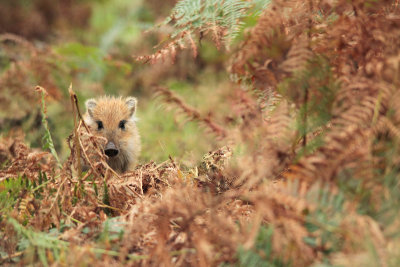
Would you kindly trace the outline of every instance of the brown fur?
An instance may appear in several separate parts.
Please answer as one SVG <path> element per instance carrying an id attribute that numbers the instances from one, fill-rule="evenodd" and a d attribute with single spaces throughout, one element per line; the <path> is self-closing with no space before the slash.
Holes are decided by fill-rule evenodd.
<path id="1" fill-rule="evenodd" d="M 119 152 L 115 157 L 109 157 L 107 162 L 114 170 L 120 173 L 123 173 L 134 168 L 141 149 L 139 133 L 136 124 L 136 119 L 135 114 L 137 101 L 135 97 L 120 98 L 104 96 L 96 99 L 90 99 L 86 101 L 87 112 L 84 116 L 85 123 L 91 128 L 92 133 L 105 137 L 108 142 L 112 142 L 118 150 Z M 126 121 L 124 129 L 119 127 L 120 122 L 124 120 Z M 98 125 L 98 121 L 101 121 L 102 125 L 102 129 L 99 129 Z"/>

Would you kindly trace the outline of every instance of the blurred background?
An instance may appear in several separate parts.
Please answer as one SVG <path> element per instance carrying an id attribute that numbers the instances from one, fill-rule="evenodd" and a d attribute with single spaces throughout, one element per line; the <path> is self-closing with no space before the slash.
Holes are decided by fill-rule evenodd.
<path id="1" fill-rule="evenodd" d="M 40 96 L 34 89 L 37 84 L 43 87 L 48 91 L 47 103 L 48 119 L 55 146 L 62 159 L 66 158 L 69 153 L 66 140 L 73 129 L 73 123 L 68 88 L 71 83 L 79 98 L 80 107 L 84 113 L 84 100 L 105 94 L 110 95 L 134 96 L 138 98 L 138 125 L 142 138 L 142 149 L 141 162 L 167 160 L 169 155 L 180 160 L 190 166 L 196 164 L 204 153 L 217 147 L 215 137 L 210 134 L 204 134 L 204 130 L 197 123 L 185 120 L 185 117 L 166 107 L 154 93 L 154 85 L 166 86 L 178 94 L 189 104 L 206 116 L 212 115 L 221 120 L 229 120 L 229 78 L 224 65 L 226 55 L 217 49 L 210 39 L 201 40 L 198 55 L 195 59 L 189 49 L 179 53 L 174 62 L 167 59 L 156 64 L 146 64 L 136 61 L 134 57 L 154 53 L 157 49 L 157 45 L 166 40 L 172 29 L 165 25 L 161 26 L 175 4 L 175 0 L 156 1 L 150 0 L 1 0 L 0 8 L 0 136 L 22 136 L 31 147 L 42 147 L 43 128 L 41 123 Z"/>

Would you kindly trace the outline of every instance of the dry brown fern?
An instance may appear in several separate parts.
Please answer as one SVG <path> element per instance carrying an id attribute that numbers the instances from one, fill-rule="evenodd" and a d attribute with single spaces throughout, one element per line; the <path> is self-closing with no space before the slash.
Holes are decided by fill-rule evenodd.
<path id="1" fill-rule="evenodd" d="M 46 152 L 39 151 L 35 151 L 30 149 L 24 144 L 22 140 L 15 140 L 11 147 L 9 149 L 12 156 L 8 159 L 11 163 L 4 169 L 0 170 L 0 182 L 8 178 L 15 178 L 19 176 L 25 176 L 32 180 L 36 180 L 40 172 L 45 172 L 51 175 L 54 167 L 55 162 L 51 160 L 50 154 Z"/>
<path id="2" fill-rule="evenodd" d="M 339 114 L 332 121 L 329 129 L 324 138 L 324 145 L 313 154 L 302 158 L 299 163 L 292 166 L 286 176 L 292 178 L 304 179 L 312 183 L 317 180 L 322 179 L 328 181 L 333 181 L 340 171 L 347 168 L 355 168 L 365 173 L 367 166 L 373 167 L 368 162 L 371 158 L 371 146 L 372 130 L 379 116 L 384 116 L 387 110 L 389 99 L 393 89 L 384 85 L 379 86 L 372 83 L 364 84 L 363 98 L 359 95 L 357 103 L 354 96 L 352 99 L 353 103 L 349 105 L 350 100 L 343 101 L 343 93 L 339 92 L 337 102 L 337 107 L 334 113 Z M 344 87 L 341 91 L 345 93 L 351 92 L 355 88 L 360 88 L 360 86 L 354 88 L 354 83 L 349 82 L 349 87 Z M 358 94 L 363 91 L 357 90 Z"/>
<path id="3" fill-rule="evenodd" d="M 310 52 L 308 45 L 308 38 L 304 37 L 305 30 L 310 26 L 308 20 L 310 11 L 306 3 L 295 1 L 272 1 L 269 7 L 263 11 L 256 25 L 249 31 L 246 39 L 233 56 L 230 71 L 235 74 L 242 76 L 249 77 L 253 82 L 255 87 L 262 90 L 268 90 L 275 87 L 280 80 L 285 77 L 284 72 L 290 72 L 299 67 L 308 59 Z"/>
<path id="4" fill-rule="evenodd" d="M 193 57 L 197 57 L 197 47 L 189 31 L 184 31 L 172 41 L 163 46 L 163 47 L 151 55 L 137 56 L 136 55 L 135 59 L 144 63 L 149 63 L 154 64 L 160 61 L 165 62 L 163 61 L 169 60 L 173 63 L 175 63 L 176 55 L 181 51 L 190 46 L 193 52 Z"/>

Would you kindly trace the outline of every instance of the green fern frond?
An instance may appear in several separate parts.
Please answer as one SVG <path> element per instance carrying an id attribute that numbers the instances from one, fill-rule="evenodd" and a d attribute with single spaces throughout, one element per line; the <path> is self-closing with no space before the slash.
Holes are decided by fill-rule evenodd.
<path id="1" fill-rule="evenodd" d="M 164 24 L 173 23 L 175 30 L 171 37 L 174 38 L 186 31 L 195 32 L 193 31 L 204 32 L 223 32 L 222 40 L 229 47 L 230 42 L 235 38 L 240 30 L 242 23 L 241 19 L 246 16 L 251 7 L 256 6 L 261 6 L 266 7 L 270 1 L 264 0 L 247 1 L 239 0 L 181 0 L 176 5 L 172 11 L 170 16 L 164 21 Z"/>
<path id="2" fill-rule="evenodd" d="M 29 249 L 33 249 L 36 251 L 39 258 L 43 266 L 49 266 L 47 259 L 46 250 L 51 250 L 54 256 L 57 260 L 60 259 L 60 251 L 68 249 L 69 243 L 58 239 L 58 237 L 53 235 L 40 232 L 36 232 L 24 227 L 20 224 L 13 218 L 8 218 L 8 222 L 13 226 L 15 230 L 21 238 L 19 242 L 19 250 L 23 251 Z"/>
<path id="3" fill-rule="evenodd" d="M 60 161 L 56 151 L 54 145 L 51 135 L 47 120 L 45 98 L 45 93 L 42 89 L 41 92 L 41 102 L 42 108 L 41 106 L 42 123 L 44 127 L 45 131 L 45 133 L 42 139 L 43 139 L 44 144 L 43 145 L 43 149 L 49 149 L 51 153 L 57 161 L 57 165 L 62 169 L 62 165 Z"/>
<path id="4" fill-rule="evenodd" d="M 262 225 L 259 229 L 257 237 L 255 241 L 254 247 L 250 249 L 245 249 L 244 247 L 240 246 L 237 253 L 238 262 L 236 266 L 243 267 L 241 266 L 256 267 L 258 266 L 275 267 L 291 266 L 291 262 L 286 262 L 282 259 L 274 256 L 273 252 L 272 243 L 272 238 L 274 230 L 273 225 L 267 227 Z"/>

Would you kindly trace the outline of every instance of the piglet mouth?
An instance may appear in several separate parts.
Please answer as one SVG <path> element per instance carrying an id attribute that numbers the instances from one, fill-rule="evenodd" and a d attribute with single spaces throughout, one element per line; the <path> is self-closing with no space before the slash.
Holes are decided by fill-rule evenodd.
<path id="1" fill-rule="evenodd" d="M 117 156 L 119 154 L 119 150 L 118 149 L 113 142 L 108 142 L 105 147 L 104 151 L 106 155 L 110 158 Z"/>

